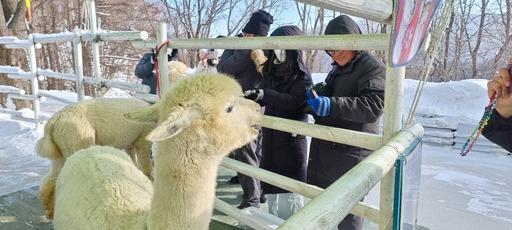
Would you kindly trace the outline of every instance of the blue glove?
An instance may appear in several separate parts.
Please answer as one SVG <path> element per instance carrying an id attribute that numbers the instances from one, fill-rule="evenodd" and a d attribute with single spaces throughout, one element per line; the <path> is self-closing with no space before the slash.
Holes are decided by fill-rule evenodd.
<path id="1" fill-rule="evenodd" d="M 307 100 L 307 104 L 311 107 L 314 113 L 318 116 L 322 117 L 329 116 L 330 112 L 331 103 L 331 99 L 328 97 L 323 96 L 319 96 L 319 97 Z"/>
<path id="2" fill-rule="evenodd" d="M 322 117 L 329 116 L 330 112 L 331 103 L 331 99 L 329 97 L 321 96 L 315 96 L 316 93 L 311 89 L 310 89 L 308 90 L 307 91 L 307 103 L 308 105 L 316 115 Z"/>

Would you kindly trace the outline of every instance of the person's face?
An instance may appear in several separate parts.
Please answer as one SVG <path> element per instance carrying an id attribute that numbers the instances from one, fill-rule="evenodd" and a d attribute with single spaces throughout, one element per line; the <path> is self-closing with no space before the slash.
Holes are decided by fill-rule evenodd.
<path id="1" fill-rule="evenodd" d="M 275 58 L 277 60 L 273 61 L 277 64 L 280 63 L 284 63 L 286 59 L 286 50 L 279 49 L 275 49 L 277 50 L 274 50 Z"/>
<path id="2" fill-rule="evenodd" d="M 199 52 L 199 56 L 198 54 L 200 60 L 202 60 L 206 59 L 207 55 L 206 51 L 204 50 L 200 50 Z"/>
<path id="3" fill-rule="evenodd" d="M 329 50 L 327 51 L 331 57 L 337 64 L 341 66 L 345 66 L 347 64 L 355 57 L 356 53 L 355 51 L 349 50 L 350 51 L 342 50 Z"/>

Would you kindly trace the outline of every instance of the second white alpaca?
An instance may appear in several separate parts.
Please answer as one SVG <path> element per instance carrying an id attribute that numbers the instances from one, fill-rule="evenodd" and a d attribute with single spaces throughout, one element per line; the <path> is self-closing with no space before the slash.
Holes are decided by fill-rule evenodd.
<path id="1" fill-rule="evenodd" d="M 257 136 L 258 132 L 256 125 L 260 122 L 260 105 L 243 98 L 241 88 L 235 80 L 224 75 L 210 74 L 200 74 L 196 76 L 179 81 L 159 103 L 151 107 L 128 114 L 133 119 L 146 122 L 157 113 L 159 125 L 147 136 L 148 140 L 159 142 L 155 163 L 155 177 L 153 187 L 127 156 L 120 151 L 112 148 L 95 146 L 77 153 L 68 159 L 57 181 L 56 199 L 54 225 L 55 229 L 169 229 L 204 230 L 208 228 L 213 209 L 217 169 L 223 157 L 233 150 L 242 146 Z"/>

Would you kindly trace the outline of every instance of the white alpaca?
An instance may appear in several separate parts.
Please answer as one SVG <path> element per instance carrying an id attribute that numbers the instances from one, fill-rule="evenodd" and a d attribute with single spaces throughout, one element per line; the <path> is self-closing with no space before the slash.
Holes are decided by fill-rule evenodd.
<path id="1" fill-rule="evenodd" d="M 80 152 L 69 158 L 58 179 L 57 188 L 54 225 L 55 229 L 176 229 L 199 230 L 207 229 L 212 214 L 217 170 L 222 158 L 235 149 L 242 146 L 257 136 L 258 132 L 255 126 L 259 123 L 260 116 L 259 105 L 243 98 L 241 88 L 235 80 L 224 75 L 212 74 L 199 74 L 194 77 L 179 81 L 161 101 L 147 110 L 136 111 L 127 115 L 133 119 L 147 122 L 147 114 L 151 118 L 157 112 L 159 116 L 159 126 L 148 135 L 149 140 L 159 142 L 155 163 L 155 177 L 153 187 L 126 156 L 117 150 L 104 147 L 94 147 Z"/>
<path id="2" fill-rule="evenodd" d="M 187 76 L 187 72 L 188 68 L 184 63 L 177 61 L 172 61 L 168 62 L 168 70 L 169 70 L 168 74 L 169 84 L 171 85 L 178 80 L 179 80 Z"/>
<path id="3" fill-rule="evenodd" d="M 43 180 L 40 189 L 40 198 L 47 216 L 53 218 L 55 183 L 61 169 L 68 157 L 78 150 L 87 148 L 94 145 L 106 145 L 127 150 L 132 158 L 146 175 L 150 176 L 152 170 L 151 161 L 151 143 L 144 138 L 155 126 L 155 124 L 147 123 L 137 123 L 125 118 L 123 114 L 142 108 L 150 106 L 146 102 L 136 99 L 131 99 L 100 98 L 80 102 L 67 106 L 52 116 L 45 127 L 44 136 L 36 143 L 36 151 L 40 156 L 51 159 L 51 166 L 47 175 Z"/>
<path id="4" fill-rule="evenodd" d="M 53 115 L 45 127 L 45 135 L 37 142 L 36 151 L 42 157 L 49 158 L 52 162 L 48 175 L 43 180 L 40 189 L 40 198 L 47 217 L 53 219 L 55 182 L 66 159 L 77 151 L 95 145 L 106 145 L 127 150 L 129 154 L 146 176 L 151 177 L 151 143 L 144 138 L 156 125 L 152 123 L 145 124 L 132 122 L 124 118 L 124 114 L 150 105 L 142 100 L 134 99 L 99 98 L 70 105 Z M 184 63 L 176 61 L 169 61 L 169 81 L 173 83 L 185 77 L 188 68 Z"/>

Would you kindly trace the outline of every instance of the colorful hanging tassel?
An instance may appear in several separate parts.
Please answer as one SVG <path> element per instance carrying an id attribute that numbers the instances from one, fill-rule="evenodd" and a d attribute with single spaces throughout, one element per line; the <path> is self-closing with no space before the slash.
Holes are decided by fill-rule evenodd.
<path id="1" fill-rule="evenodd" d="M 490 102 L 487 106 L 483 115 L 481 119 L 480 120 L 479 124 L 468 138 L 462 148 L 460 155 L 465 157 L 468 153 L 470 151 L 481 134 L 483 129 L 487 125 L 494 110 L 496 106 L 497 100 L 496 94 L 495 94 L 490 98 Z"/>
<path id="2" fill-rule="evenodd" d="M 490 102 L 487 106 L 478 126 L 472 133 L 468 138 L 462 148 L 460 155 L 462 156 L 466 156 L 467 154 L 472 148 L 479 136 L 481 135 L 482 131 L 487 124 L 490 119 L 491 115 L 494 111 L 496 106 L 497 101 L 497 97 L 495 92 L 490 98 Z M 508 71 L 510 76 L 512 77 L 512 58 L 509 58 L 508 63 Z M 512 92 L 512 85 L 510 88 L 510 92 Z"/>

